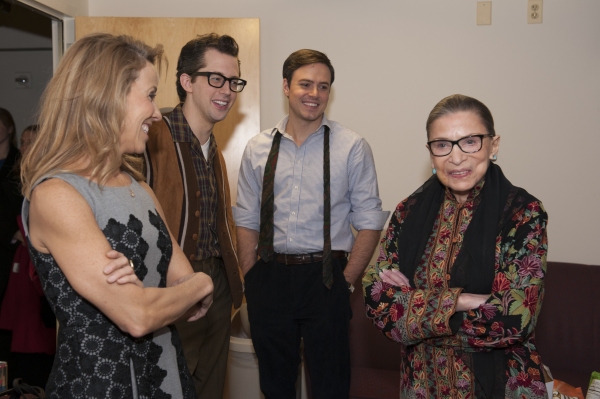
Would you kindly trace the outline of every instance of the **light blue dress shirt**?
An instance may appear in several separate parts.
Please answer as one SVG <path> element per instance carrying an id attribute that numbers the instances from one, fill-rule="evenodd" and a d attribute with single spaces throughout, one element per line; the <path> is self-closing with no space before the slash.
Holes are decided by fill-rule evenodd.
<path id="1" fill-rule="evenodd" d="M 275 128 L 264 131 L 251 139 L 246 147 L 242 158 L 238 182 L 237 206 L 232 209 L 237 226 L 260 231 L 260 206 L 265 165 L 271 148 L 276 129 L 280 131 L 282 135 L 274 185 L 274 249 L 276 253 L 301 254 L 323 251 L 323 146 L 324 124 L 330 127 L 331 221 L 331 232 L 332 250 L 351 251 L 354 241 L 351 226 L 358 230 L 382 230 L 389 215 L 389 211 L 382 211 L 373 156 L 370 146 L 363 137 L 333 121 L 329 121 L 324 115 L 320 128 L 308 137 L 299 148 L 291 136 L 285 132 L 288 120 L 287 115 Z"/>

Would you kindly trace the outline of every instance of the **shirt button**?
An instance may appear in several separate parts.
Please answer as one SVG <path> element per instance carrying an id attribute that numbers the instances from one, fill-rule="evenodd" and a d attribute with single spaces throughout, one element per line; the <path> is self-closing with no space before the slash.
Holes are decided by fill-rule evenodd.
<path id="1" fill-rule="evenodd" d="M 195 214 L 196 217 L 199 217 L 200 216 L 200 212 L 198 211 L 196 211 Z"/>
<path id="2" fill-rule="evenodd" d="M 193 254 L 189 256 L 190 260 L 190 261 L 194 261 L 196 258 L 194 254 Z"/>
<path id="3" fill-rule="evenodd" d="M 200 196 L 200 191 L 197 191 L 196 193 L 196 197 L 199 198 Z"/>
<path id="4" fill-rule="evenodd" d="M 192 240 L 198 240 L 198 234 L 193 234 L 192 238 L 194 239 Z"/>

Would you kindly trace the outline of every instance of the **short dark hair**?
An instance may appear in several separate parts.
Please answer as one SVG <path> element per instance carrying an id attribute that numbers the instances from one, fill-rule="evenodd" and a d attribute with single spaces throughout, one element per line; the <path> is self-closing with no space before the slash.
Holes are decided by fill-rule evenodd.
<path id="1" fill-rule="evenodd" d="M 37 134 L 40 128 L 41 127 L 37 124 L 33 124 L 35 125 L 30 125 L 23 129 L 23 132 L 28 131 L 30 131 L 36 134 Z"/>
<path id="2" fill-rule="evenodd" d="M 491 113 L 487 106 L 478 100 L 474 98 L 459 94 L 455 94 L 450 96 L 446 97 L 436 104 L 430 113 L 426 125 L 427 137 L 429 138 L 431 126 L 438 119 L 446 115 L 458 112 L 472 112 L 478 115 L 488 134 L 495 137 L 494 121 Z"/>
<path id="3" fill-rule="evenodd" d="M 14 120 L 10 112 L 4 108 L 0 108 L 0 122 L 7 128 L 9 135 L 9 140 L 14 143 L 13 140 L 15 136 L 16 129 Z"/>
<path id="4" fill-rule="evenodd" d="M 205 52 L 209 49 L 214 49 L 224 54 L 232 56 L 237 58 L 239 51 L 237 42 L 231 37 L 227 35 L 219 35 L 215 33 L 200 35 L 185 44 L 181 51 L 178 59 L 177 68 L 176 80 L 177 93 L 181 102 L 185 101 L 187 93 L 180 84 L 180 76 L 184 73 L 190 75 L 207 65 L 204 58 Z M 241 76 L 240 62 L 238 58 L 238 65 Z M 196 79 L 193 76 L 192 82 Z"/>
<path id="5" fill-rule="evenodd" d="M 283 65 L 283 78 L 287 80 L 288 84 L 291 83 L 293 73 L 298 69 L 306 65 L 321 63 L 329 68 L 331 76 L 330 84 L 333 84 L 335 75 L 333 67 L 327 55 L 316 50 L 306 49 L 302 49 L 292 53 L 285 61 Z"/>

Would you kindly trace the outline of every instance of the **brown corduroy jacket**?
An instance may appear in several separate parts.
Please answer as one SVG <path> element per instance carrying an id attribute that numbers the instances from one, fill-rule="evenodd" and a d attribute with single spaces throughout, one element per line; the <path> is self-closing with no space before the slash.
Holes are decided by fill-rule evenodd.
<path id="1" fill-rule="evenodd" d="M 199 203 L 200 192 L 192 159 L 190 145 L 185 142 L 175 142 L 171 133 L 171 126 L 167 113 L 162 120 L 151 125 L 144 155 L 147 182 L 153 190 L 161 205 L 169 228 L 188 259 L 194 262 L 199 228 Z M 217 229 L 219 242 L 233 301 L 234 308 L 238 308 L 241 304 L 243 296 L 243 288 L 237 255 L 229 186 L 226 167 L 222 153 L 217 148 L 217 154 L 214 158 L 213 167 L 218 186 Z"/>

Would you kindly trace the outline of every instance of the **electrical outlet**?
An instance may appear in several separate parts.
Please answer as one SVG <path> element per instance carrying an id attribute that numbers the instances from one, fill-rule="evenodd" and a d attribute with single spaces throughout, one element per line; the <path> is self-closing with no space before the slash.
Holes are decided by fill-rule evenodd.
<path id="1" fill-rule="evenodd" d="M 543 0 L 528 0 L 527 5 L 527 20 L 528 24 L 542 24 L 543 8 Z"/>

